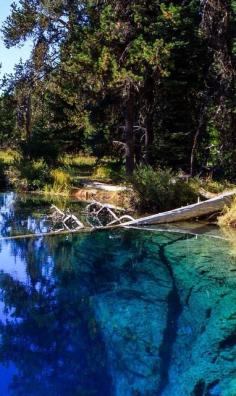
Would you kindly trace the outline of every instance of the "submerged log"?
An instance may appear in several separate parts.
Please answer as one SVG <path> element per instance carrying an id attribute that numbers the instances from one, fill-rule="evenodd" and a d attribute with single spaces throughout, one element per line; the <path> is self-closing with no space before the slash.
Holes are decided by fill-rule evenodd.
<path id="1" fill-rule="evenodd" d="M 226 204 L 230 204 L 233 199 L 236 195 L 236 190 L 232 190 L 234 191 L 227 192 L 208 200 L 190 205 L 165 212 L 156 214 L 138 219 L 130 222 L 124 223 L 123 226 L 147 225 L 154 224 L 158 224 L 178 222 L 192 219 L 200 217 L 214 213 L 222 211 Z"/>

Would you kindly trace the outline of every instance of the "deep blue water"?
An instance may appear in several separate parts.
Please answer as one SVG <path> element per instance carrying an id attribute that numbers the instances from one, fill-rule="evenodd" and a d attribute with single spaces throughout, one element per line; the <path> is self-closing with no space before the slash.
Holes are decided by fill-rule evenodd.
<path id="1" fill-rule="evenodd" d="M 47 236 L 38 238 L 0 239 L 0 396 L 186 396 L 236 396 L 236 260 L 231 243 L 224 240 L 224 235 L 214 230 L 203 229 L 199 236 L 188 233 L 140 230 L 123 230 L 63 236 Z M 48 211 L 49 204 L 46 200 L 18 196 L 11 194 L 1 194 L 0 199 L 0 232 L 3 237 L 28 233 L 48 231 L 49 225 L 44 216 Z"/>

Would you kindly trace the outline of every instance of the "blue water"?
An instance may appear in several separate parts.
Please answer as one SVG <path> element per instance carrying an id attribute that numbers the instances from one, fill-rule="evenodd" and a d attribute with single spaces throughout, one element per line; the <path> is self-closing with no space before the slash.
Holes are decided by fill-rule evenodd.
<path id="1" fill-rule="evenodd" d="M 215 230 L 203 228 L 197 237 L 192 231 L 183 233 L 153 230 L 123 230 L 72 235 L 0 240 L 0 396 L 193 396 L 236 396 L 236 260 L 231 242 L 224 239 L 224 235 Z M 5 237 L 22 234 L 47 231 L 49 226 L 46 217 L 50 203 L 43 199 L 22 197 L 12 194 L 1 194 L 0 199 L 0 234 Z"/>

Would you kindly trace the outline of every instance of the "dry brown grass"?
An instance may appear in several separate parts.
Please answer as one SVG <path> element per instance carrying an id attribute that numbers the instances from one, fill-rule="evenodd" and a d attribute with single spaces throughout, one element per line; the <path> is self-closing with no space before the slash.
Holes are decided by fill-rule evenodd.
<path id="1" fill-rule="evenodd" d="M 235 198 L 230 206 L 225 207 L 225 208 L 222 214 L 218 219 L 218 224 L 221 228 L 222 231 L 224 235 L 229 242 L 231 246 L 230 253 L 234 256 L 236 256 L 236 198 Z"/>
<path id="2" fill-rule="evenodd" d="M 218 219 L 218 225 L 221 227 L 227 227 L 236 228 L 236 198 L 235 198 L 230 206 L 226 206 L 222 214 Z"/>

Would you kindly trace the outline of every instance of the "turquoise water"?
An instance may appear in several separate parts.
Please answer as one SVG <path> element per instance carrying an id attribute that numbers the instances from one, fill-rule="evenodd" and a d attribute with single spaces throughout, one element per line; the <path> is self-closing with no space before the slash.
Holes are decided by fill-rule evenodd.
<path id="1" fill-rule="evenodd" d="M 217 232 L 202 232 L 199 236 L 162 231 L 118 230 L 110 232 L 94 232 L 85 234 L 4 240 L 0 240 L 0 396 L 9 396 L 165 396 L 236 396 L 236 259 L 232 252 L 232 245 Z M 37 198 L 29 199 L 11 194 L 2 194 L 0 198 L 0 231 L 3 236 L 47 231 L 49 226 L 44 215 L 48 210 L 49 202 Z"/>

